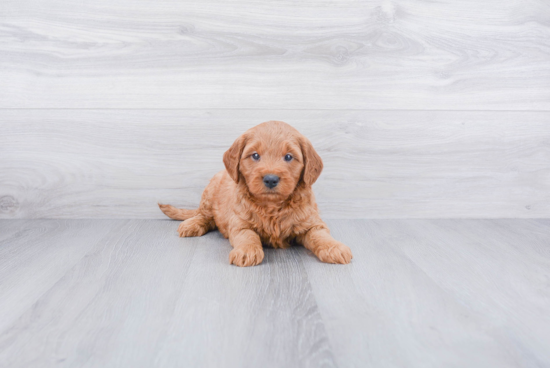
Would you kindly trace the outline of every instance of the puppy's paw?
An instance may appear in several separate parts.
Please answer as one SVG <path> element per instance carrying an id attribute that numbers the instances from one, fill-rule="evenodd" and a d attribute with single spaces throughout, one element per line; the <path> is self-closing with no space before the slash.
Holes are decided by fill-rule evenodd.
<path id="1" fill-rule="evenodd" d="M 261 246 L 256 245 L 252 246 L 243 245 L 235 248 L 230 252 L 229 257 L 229 263 L 237 266 L 242 267 L 254 266 L 260 264 L 263 260 L 264 256 L 264 252 Z"/>
<path id="2" fill-rule="evenodd" d="M 350 248 L 338 241 L 335 241 L 321 246 L 317 249 L 316 254 L 320 261 L 327 263 L 342 264 L 346 264 L 350 263 L 353 257 Z"/>
<path id="3" fill-rule="evenodd" d="M 178 233 L 180 237 L 196 237 L 204 235 L 207 231 L 206 227 L 203 223 L 195 221 L 192 218 L 181 223 L 178 228 Z"/>

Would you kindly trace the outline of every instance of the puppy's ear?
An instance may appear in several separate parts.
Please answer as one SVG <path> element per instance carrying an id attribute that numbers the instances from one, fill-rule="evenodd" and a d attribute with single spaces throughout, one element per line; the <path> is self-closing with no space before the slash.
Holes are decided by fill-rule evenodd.
<path id="1" fill-rule="evenodd" d="M 304 165 L 303 180 L 307 186 L 310 186 L 315 183 L 315 182 L 320 175 L 322 171 L 323 167 L 323 163 L 321 157 L 317 153 L 313 147 L 310 141 L 305 137 L 301 137 L 301 146 L 302 152 L 304 159 Z"/>
<path id="2" fill-rule="evenodd" d="M 223 160 L 225 166 L 227 171 L 232 179 L 237 183 L 239 182 L 239 165 L 241 156 L 246 143 L 246 138 L 244 134 L 238 138 L 228 150 L 224 153 Z"/>

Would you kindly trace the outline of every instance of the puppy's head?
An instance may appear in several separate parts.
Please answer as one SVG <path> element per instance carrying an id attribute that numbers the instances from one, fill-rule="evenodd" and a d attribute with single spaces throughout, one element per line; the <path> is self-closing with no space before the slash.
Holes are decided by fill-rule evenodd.
<path id="1" fill-rule="evenodd" d="M 255 197 L 263 201 L 278 201 L 288 198 L 293 192 L 299 183 L 303 183 L 306 187 L 310 187 L 317 179 L 322 171 L 323 165 L 322 161 L 309 140 L 288 124 L 278 121 L 269 121 L 252 128 L 239 137 L 225 153 L 223 158 L 226 169 L 234 181 L 239 184 L 242 180 L 247 187 L 250 193 Z"/>

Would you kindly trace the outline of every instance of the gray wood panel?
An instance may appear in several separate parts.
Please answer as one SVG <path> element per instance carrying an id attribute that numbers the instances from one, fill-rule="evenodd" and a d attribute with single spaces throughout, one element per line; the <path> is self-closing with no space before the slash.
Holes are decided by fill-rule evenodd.
<path id="1" fill-rule="evenodd" d="M 0 110 L 0 218 L 164 218 L 156 205 L 157 201 L 189 208 L 197 207 L 203 189 L 213 175 L 223 168 L 222 155 L 238 135 L 248 128 L 266 120 L 283 120 L 293 125 L 310 138 L 324 160 L 325 170 L 314 187 L 321 212 L 326 218 L 465 217 L 549 217 L 550 210 L 550 112 L 407 111 L 229 110 Z"/>
<path id="2" fill-rule="evenodd" d="M 263 264 L 249 269 L 228 265 L 229 244 L 217 231 L 200 238 L 179 239 L 176 232 L 178 222 L 151 220 L 0 220 L 0 315 L 0 365 L 12 367 L 175 367 L 364 367 L 544 367 L 550 365 L 550 295 L 547 291 L 550 274 L 550 220 L 332 220 L 328 222 L 334 236 L 349 245 L 355 254 L 351 265 L 324 265 L 302 247 L 280 250 L 267 249 Z"/>
<path id="3" fill-rule="evenodd" d="M 100 0 L 89 2 L 58 0 L 0 1 L 0 108 L 214 108 L 401 109 L 550 110 L 550 6 L 547 0 L 423 1 L 412 0 L 274 1 L 160 1 Z"/>

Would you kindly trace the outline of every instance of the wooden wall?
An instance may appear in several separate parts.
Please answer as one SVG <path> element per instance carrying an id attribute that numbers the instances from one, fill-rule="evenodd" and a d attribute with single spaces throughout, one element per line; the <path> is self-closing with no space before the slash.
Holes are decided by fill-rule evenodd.
<path id="1" fill-rule="evenodd" d="M 102 0 L 83 2 L 64 0 L 9 0 L 0 2 L 0 218 L 163 218 L 156 207 L 157 201 L 195 208 L 210 177 L 223 167 L 221 155 L 242 131 L 266 120 L 284 120 L 308 135 L 325 161 L 325 171 L 314 187 L 323 216 L 330 218 L 453 217 L 550 217 L 550 3 L 544 0 L 340 1 L 214 1 Z"/>

